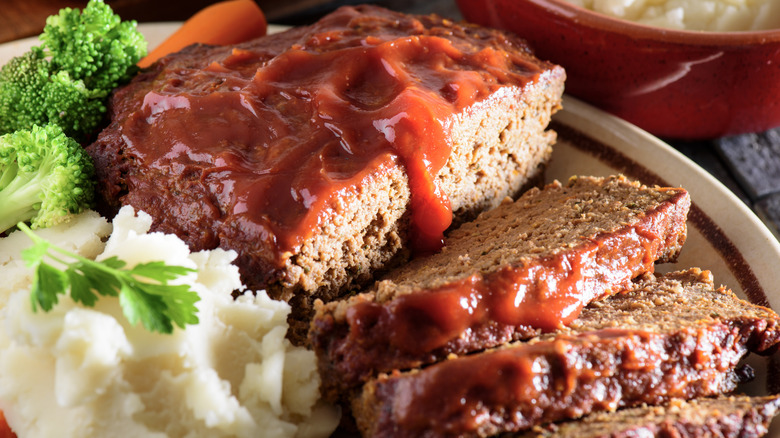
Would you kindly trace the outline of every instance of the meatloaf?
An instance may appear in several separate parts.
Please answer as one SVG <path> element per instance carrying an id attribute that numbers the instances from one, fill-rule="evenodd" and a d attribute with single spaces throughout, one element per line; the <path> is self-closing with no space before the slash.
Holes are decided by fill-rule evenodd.
<path id="1" fill-rule="evenodd" d="M 704 398 L 688 401 L 676 399 L 662 406 L 643 406 L 625 409 L 612 413 L 599 413 L 587 416 L 580 420 L 547 425 L 516 435 L 515 438 L 649 438 L 656 437 L 673 438 L 677 437 L 696 438 L 758 438 L 767 434 L 770 421 L 777 413 L 780 403 L 780 397 L 776 396 L 754 397 L 742 396 L 724 396 L 713 398 Z"/>
<path id="2" fill-rule="evenodd" d="M 220 247 L 238 252 L 237 264 L 248 288 L 266 288 L 275 299 L 315 295 L 327 300 L 371 278 L 374 271 L 408 256 L 410 250 L 425 252 L 439 249 L 444 231 L 454 222 L 471 217 L 539 180 L 556 135 L 546 128 L 552 114 L 560 107 L 565 74 L 562 68 L 535 58 L 525 42 L 510 34 L 430 16 L 410 16 L 371 6 L 343 7 L 310 26 L 293 29 L 234 46 L 192 46 L 159 61 L 113 95 L 110 112 L 111 123 L 87 149 L 96 162 L 100 196 L 109 212 L 127 203 L 153 216 L 153 230 L 177 234 L 195 250 Z"/>
<path id="3" fill-rule="evenodd" d="M 595 412 L 646 404 L 661 404 L 676 398 L 687 399 L 726 393 L 734 389 L 739 380 L 736 364 L 749 352 L 768 354 L 776 350 L 780 339 L 779 316 L 772 310 L 745 302 L 724 288 L 715 288 L 710 272 L 693 269 L 662 276 L 645 274 L 635 288 L 589 305 L 569 327 L 531 340 L 472 355 L 454 358 L 414 371 L 382 374 L 366 383 L 352 404 L 353 413 L 364 437 L 488 436 L 501 432 L 519 431 L 539 424 L 575 418 Z"/>
<path id="4" fill-rule="evenodd" d="M 686 219 L 690 203 L 689 194 L 682 188 L 649 187 L 621 176 L 604 177 L 573 177 L 565 184 L 555 182 L 542 189 L 533 189 L 514 202 L 509 201 L 455 230 L 448 236 L 444 250 L 428 257 L 416 259 L 391 273 L 371 290 L 346 299 L 318 305 L 310 333 L 311 344 L 317 354 L 324 393 L 332 400 L 377 372 L 412 368 L 442 359 L 452 354 L 462 354 L 530 337 L 559 328 L 575 319 L 586 303 L 626 288 L 634 277 L 654 270 L 654 261 L 674 261 L 686 237 Z"/>

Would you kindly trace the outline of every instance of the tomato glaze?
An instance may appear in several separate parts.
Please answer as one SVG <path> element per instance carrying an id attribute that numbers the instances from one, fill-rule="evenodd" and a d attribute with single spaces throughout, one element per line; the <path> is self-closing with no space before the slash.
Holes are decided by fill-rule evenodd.
<path id="1" fill-rule="evenodd" d="M 446 163 L 451 149 L 449 133 L 452 117 L 504 85 L 521 86 L 536 80 L 542 69 L 522 56 L 523 44 L 495 31 L 455 24 L 441 18 L 407 16 L 372 7 L 369 14 L 350 7 L 340 9 L 311 27 L 295 29 L 275 39 L 275 44 L 244 44 L 205 66 L 172 64 L 143 97 L 143 102 L 120 123 L 128 154 L 150 168 L 169 174 L 199 171 L 199 180 L 217 204 L 222 216 L 262 230 L 259 234 L 277 253 L 277 263 L 307 239 L 341 192 L 389 165 L 403 165 L 411 187 L 412 240 L 420 251 L 438 250 L 453 214 L 435 176 Z M 518 54 L 500 48 L 509 45 L 519 46 Z"/>

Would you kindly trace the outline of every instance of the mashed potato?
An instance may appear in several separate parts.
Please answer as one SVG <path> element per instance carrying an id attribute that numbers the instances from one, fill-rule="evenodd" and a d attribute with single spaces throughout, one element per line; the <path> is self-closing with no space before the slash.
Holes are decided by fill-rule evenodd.
<path id="1" fill-rule="evenodd" d="M 780 0 L 567 0 L 572 3 L 605 14 L 653 26 L 673 29 L 713 31 L 741 31 L 775 29 L 780 28 Z"/>
<path id="2" fill-rule="evenodd" d="M 92 212 L 64 226 L 38 232 L 46 238 L 88 257 L 106 258 L 115 255 L 130 265 L 155 260 L 198 269 L 183 280 L 199 293 L 198 314 L 200 323 L 168 335 L 151 333 L 139 326 L 131 327 L 123 316 L 117 298 L 100 297 L 95 308 L 83 307 L 64 296 L 51 312 L 32 312 L 29 295 L 32 273 L 19 261 L 19 251 L 31 242 L 20 232 L 0 240 L 0 270 L 4 279 L 0 287 L 0 405 L 13 429 L 22 437 L 326 437 L 337 427 L 338 411 L 318 402 L 319 379 L 313 352 L 292 346 L 285 338 L 288 304 L 270 299 L 264 292 L 246 293 L 234 301 L 230 292 L 242 288 L 236 266 L 231 264 L 236 254 L 220 250 L 190 253 L 186 245 L 174 236 L 148 232 L 152 219 L 125 206 L 111 224 Z M 101 239 L 111 233 L 105 245 Z"/>

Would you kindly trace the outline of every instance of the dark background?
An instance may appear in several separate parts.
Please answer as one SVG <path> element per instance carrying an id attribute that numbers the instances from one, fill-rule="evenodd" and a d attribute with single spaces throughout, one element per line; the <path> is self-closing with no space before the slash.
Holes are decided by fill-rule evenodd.
<path id="1" fill-rule="evenodd" d="M 375 0 L 256 0 L 265 14 L 269 22 L 295 25 L 313 22 L 322 15 L 344 4 L 372 3 L 393 9 L 414 13 L 425 13 L 436 12 L 451 18 L 461 18 L 452 0 Z M 82 8 L 87 4 L 87 0 L 0 0 L 0 43 L 20 38 L 38 35 L 42 30 L 46 17 L 56 13 L 62 7 L 75 7 Z M 182 21 L 204 7 L 216 1 L 212 0 L 105 0 L 124 19 L 134 19 L 140 22 L 169 21 Z"/>

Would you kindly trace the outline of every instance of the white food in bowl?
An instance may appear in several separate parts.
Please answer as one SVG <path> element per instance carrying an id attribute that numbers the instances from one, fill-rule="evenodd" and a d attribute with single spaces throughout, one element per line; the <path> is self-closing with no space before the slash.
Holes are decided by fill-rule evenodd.
<path id="1" fill-rule="evenodd" d="M 110 225 L 95 213 L 86 213 L 65 226 L 38 231 L 56 244 L 100 260 L 115 255 L 130 265 L 155 260 L 198 269 L 183 279 L 201 298 L 197 305 L 200 323 L 168 335 L 149 332 L 139 325 L 132 328 L 122 314 L 117 297 L 101 297 L 94 308 L 83 307 L 64 295 L 50 313 L 32 312 L 29 295 L 32 272 L 18 259 L 21 247 L 30 246 L 29 238 L 18 232 L 0 241 L 0 349 L 0 408 L 19 437 L 55 436 L 62 437 L 185 437 L 244 437 L 328 437 L 338 424 L 338 411 L 319 402 L 319 380 L 314 352 L 291 345 L 285 338 L 289 304 L 271 299 L 263 292 L 244 294 L 234 301 L 230 292 L 242 288 L 237 269 L 232 263 L 236 253 L 220 250 L 191 253 L 184 242 L 172 235 L 148 232 L 152 218 L 142 213 L 136 217 L 131 207 L 124 207 Z M 112 233 L 104 248 L 100 238 Z"/>
<path id="2" fill-rule="evenodd" d="M 776 29 L 780 28 L 780 0 L 566 0 L 577 5 L 604 14 L 652 26 L 679 30 L 724 31 L 747 31 Z"/>

